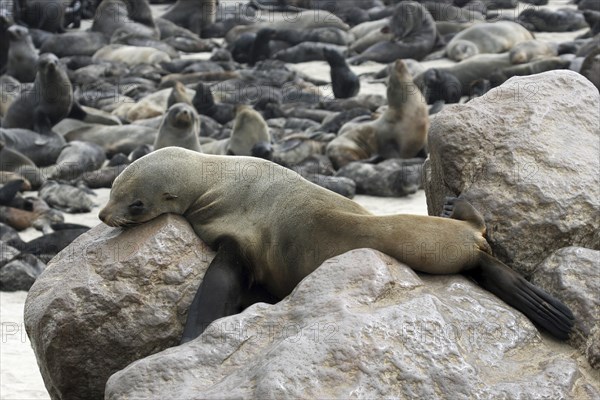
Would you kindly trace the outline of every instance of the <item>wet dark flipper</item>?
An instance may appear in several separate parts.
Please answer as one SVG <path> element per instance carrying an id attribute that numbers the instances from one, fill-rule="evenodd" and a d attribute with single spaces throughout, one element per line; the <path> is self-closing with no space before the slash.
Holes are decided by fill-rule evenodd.
<path id="1" fill-rule="evenodd" d="M 570 309 L 561 302 L 540 288 L 533 285 L 520 275 L 492 256 L 484 252 L 480 252 L 480 258 L 479 267 L 470 270 L 466 274 L 476 280 L 482 287 L 496 295 L 505 302 L 523 313 L 533 322 L 547 331 L 556 338 L 563 340 L 567 339 L 574 323 L 574 317 Z"/>
<path id="2" fill-rule="evenodd" d="M 219 241 L 217 254 L 209 266 L 188 311 L 188 316 L 180 344 L 196 339 L 213 321 L 223 317 L 239 313 L 249 306 L 257 302 L 275 303 L 280 300 L 271 294 L 262 286 L 253 282 L 250 274 L 251 268 L 239 244 L 227 237 Z"/>
<path id="3" fill-rule="evenodd" d="M 238 245 L 233 241 L 226 239 L 221 242 L 216 255 L 207 270 L 188 312 L 188 316 L 181 341 L 182 344 L 194 339 L 200 335 L 210 323 L 220 318 L 238 313 L 242 310 L 242 298 L 241 293 L 248 284 L 247 276 L 248 272 Z"/>

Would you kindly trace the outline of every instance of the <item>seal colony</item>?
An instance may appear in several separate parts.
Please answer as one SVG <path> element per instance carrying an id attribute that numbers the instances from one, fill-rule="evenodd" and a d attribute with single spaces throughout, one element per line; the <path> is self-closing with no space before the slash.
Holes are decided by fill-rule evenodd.
<path id="1" fill-rule="evenodd" d="M 2 228 L 11 244 L 39 275 L 42 265 L 88 227 L 66 226 L 62 212 L 81 212 L 92 207 L 93 188 L 113 188 L 111 201 L 100 215 L 109 225 L 126 227 L 165 212 L 179 212 L 191 221 L 197 234 L 219 252 L 190 311 L 184 341 L 197 336 L 207 322 L 241 310 L 256 301 L 278 301 L 326 258 L 355 247 L 374 247 L 422 272 L 467 274 L 558 338 L 566 338 L 573 322 L 571 313 L 558 301 L 528 283 L 490 255 L 481 216 L 461 199 L 448 201 L 444 218 L 411 216 L 375 217 L 348 199 L 359 193 L 382 196 L 406 196 L 422 188 L 420 173 L 427 155 L 429 121 L 449 103 L 467 102 L 512 77 L 563 68 L 573 69 L 599 87 L 599 15 L 595 1 L 583 1 L 567 10 L 528 9 L 519 14 L 497 12 L 477 1 L 448 2 L 377 0 L 254 0 L 236 10 L 217 0 L 159 1 L 170 5 L 149 6 L 159 0 L 105 0 L 83 1 L 0 0 L 0 83 L 2 87 L 0 145 Z M 570 31 L 587 28 L 567 41 L 551 42 L 538 31 Z M 16 231 L 34 227 L 45 236 L 25 245 Z M 442 258 L 445 248 L 454 249 L 458 240 L 468 249 L 459 258 Z M 320 62 L 322 76 L 314 77 L 310 69 L 285 63 Z M 52 21 L 38 11 L 47 5 L 61 10 Z M 441 249 L 434 254 L 421 254 L 418 247 L 432 244 Z M 515 8 L 517 1 L 495 2 L 498 7 Z M 443 55 L 462 61 L 437 65 Z M 244 180 L 234 181 L 224 171 L 239 172 Z M 81 19 L 91 19 L 88 30 L 78 29 Z M 387 64 L 365 74 L 374 61 Z M 0 289 L 17 287 L 0 279 Z M 210 301 L 213 315 L 201 310 Z M 189 53 L 211 52 L 201 59 Z M 197 155 L 171 146 L 192 149 Z"/>
<path id="2" fill-rule="evenodd" d="M 528 282 L 493 256 L 485 237 L 485 224 L 482 217 L 469 203 L 459 199 L 449 199 L 444 207 L 443 217 L 405 215 L 375 216 L 356 203 L 307 181 L 289 170 L 268 161 L 246 157 L 205 155 L 177 147 L 167 147 L 144 156 L 125 169 L 114 182 L 108 203 L 101 211 L 98 218 L 111 227 L 127 227 L 146 222 L 165 213 L 181 214 L 188 220 L 199 237 L 218 252 L 207 271 L 190 308 L 181 343 L 197 338 L 213 320 L 240 312 L 257 301 L 274 302 L 286 297 L 299 282 L 327 259 L 353 249 L 367 247 L 382 251 L 418 271 L 433 274 L 464 273 L 471 276 L 482 286 L 525 314 L 528 318 L 561 340 L 568 337 L 574 318 L 570 310 L 558 300 Z"/>

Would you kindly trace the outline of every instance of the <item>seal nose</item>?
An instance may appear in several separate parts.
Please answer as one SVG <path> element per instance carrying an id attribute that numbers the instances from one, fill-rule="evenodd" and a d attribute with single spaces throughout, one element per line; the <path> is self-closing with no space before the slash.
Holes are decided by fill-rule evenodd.
<path id="1" fill-rule="evenodd" d="M 98 216 L 100 220 L 106 224 L 106 221 L 108 217 L 108 212 L 106 208 L 106 207 L 100 211 Z"/>

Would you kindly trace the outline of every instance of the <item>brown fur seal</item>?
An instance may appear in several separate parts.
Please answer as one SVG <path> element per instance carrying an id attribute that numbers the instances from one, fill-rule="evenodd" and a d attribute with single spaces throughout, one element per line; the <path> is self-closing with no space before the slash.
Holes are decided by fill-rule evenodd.
<path id="1" fill-rule="evenodd" d="M 90 31 L 103 33 L 108 40 L 116 32 L 126 32 L 159 39 L 159 32 L 152 17 L 152 13 L 147 0 L 103 0 L 96 10 L 92 26 Z"/>
<path id="2" fill-rule="evenodd" d="M 432 87 L 428 87 L 427 76 L 431 74 L 430 69 L 416 76 L 414 81 L 423 93 L 426 93 L 428 100 L 436 97 L 431 94 L 438 96 L 446 94 L 450 92 L 465 96 L 470 95 L 469 90 L 473 82 L 482 79 L 488 79 L 497 70 L 512 66 L 507 52 L 500 54 L 483 54 L 474 56 L 454 65 L 443 68 L 437 68 L 439 77 L 434 79 L 435 83 Z M 435 93 L 437 87 L 445 87 L 445 93 Z"/>
<path id="3" fill-rule="evenodd" d="M 389 108 L 376 120 L 345 130 L 343 126 L 340 131 L 340 135 L 327 145 L 327 153 L 337 170 L 350 162 L 369 158 L 375 155 L 379 155 L 384 158 L 411 158 L 416 156 L 426 145 L 429 123 L 427 106 L 421 93 L 414 83 L 403 60 L 397 60 L 390 75 L 387 91 Z"/>
<path id="4" fill-rule="evenodd" d="M 430 13 L 421 4 L 411 1 L 406 1 L 396 5 L 388 27 L 383 28 L 382 33 L 393 33 L 393 40 L 384 40 L 367 48 L 365 51 L 349 60 L 349 64 L 358 64 L 368 61 L 374 61 L 382 63 L 389 63 L 399 59 L 412 58 L 410 59 L 421 60 L 431 52 L 437 40 L 437 32 L 435 22 Z"/>
<path id="5" fill-rule="evenodd" d="M 99 218 L 110 227 L 127 227 L 145 222 L 165 213 L 181 214 L 188 220 L 199 237 L 217 252 L 191 305 L 182 341 L 186 342 L 196 337 L 215 319 L 240 312 L 246 306 L 258 301 L 277 301 L 288 295 L 298 283 L 327 259 L 353 249 L 366 247 L 378 250 L 419 271 L 434 274 L 468 273 L 485 288 L 524 313 L 532 320 L 557 337 L 566 340 L 573 324 L 573 315 L 566 306 L 529 282 L 491 255 L 490 247 L 484 236 L 486 228 L 482 217 L 469 203 L 458 199 L 450 199 L 444 208 L 446 218 L 410 215 L 375 216 L 353 201 L 310 183 L 294 172 L 270 162 L 256 158 L 212 156 L 174 147 L 157 150 L 133 163 L 114 181 L 108 204 L 100 211 Z"/>
<path id="6" fill-rule="evenodd" d="M 202 30 L 215 22 L 217 10 L 217 0 L 178 0 L 161 18 L 168 20 L 182 27 L 186 28 L 200 36 L 201 36 Z"/>
<path id="7" fill-rule="evenodd" d="M 539 40 L 529 40 L 527 41 L 521 42 L 512 47 L 509 53 L 509 57 L 512 64 L 521 64 L 536 60 L 541 58 L 557 56 L 558 54 L 558 45 Z"/>
<path id="8" fill-rule="evenodd" d="M 167 107 L 171 107 L 173 105 L 177 103 L 183 103 L 187 104 L 192 105 L 192 101 L 190 97 L 187 93 L 184 85 L 180 81 L 176 81 L 169 96 L 167 100 Z"/>
<path id="9" fill-rule="evenodd" d="M 177 103 L 169 108 L 161 123 L 157 137 L 154 143 L 154 149 L 157 150 L 164 147 L 177 146 L 191 150 L 201 152 L 199 140 L 200 128 L 200 121 L 196 112 L 192 106 L 184 103 Z"/>
<path id="10" fill-rule="evenodd" d="M 47 53 L 40 56 L 38 62 L 38 70 L 32 90 L 22 92 L 18 99 L 11 104 L 3 121 L 3 128 L 21 128 L 33 130 L 39 133 L 49 132 L 53 126 L 68 115 L 73 105 L 73 92 L 70 80 L 59 62 L 58 58 L 52 54 Z"/>
<path id="11" fill-rule="evenodd" d="M 21 83 L 34 81 L 37 71 L 36 67 L 38 59 L 38 55 L 28 31 L 27 28 L 17 25 L 12 25 L 7 31 L 10 42 L 7 64 L 6 73 L 15 78 Z"/>
<path id="12" fill-rule="evenodd" d="M 261 114 L 254 110 L 251 106 L 245 105 L 241 105 L 237 107 L 232 134 L 230 138 L 206 143 L 202 145 L 203 152 L 208 154 L 223 155 L 230 155 L 253 156 L 270 159 L 272 157 L 271 138 L 268 126 Z"/>
<path id="13" fill-rule="evenodd" d="M 476 24 L 471 27 L 464 30 L 455 35 L 446 46 L 446 54 L 451 60 L 460 61 L 478 54 L 491 53 L 500 53 L 508 51 L 515 45 L 521 42 L 533 39 L 533 35 L 529 31 L 519 24 L 511 21 L 501 21 L 493 23 Z"/>

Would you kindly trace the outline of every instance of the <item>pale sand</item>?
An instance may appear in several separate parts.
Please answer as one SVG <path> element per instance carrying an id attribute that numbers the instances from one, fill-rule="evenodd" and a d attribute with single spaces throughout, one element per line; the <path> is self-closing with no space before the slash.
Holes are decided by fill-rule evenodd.
<path id="1" fill-rule="evenodd" d="M 31 345 L 24 330 L 23 319 L 23 308 L 27 292 L 18 292 L 12 293 L 0 292 L 0 320 L 2 327 L 0 349 L 0 400 L 27 400 L 50 399 L 43 383 Z M 405 213 L 426 215 L 427 211 L 424 191 L 420 191 L 415 194 L 404 198 L 380 198 L 359 195 L 354 199 L 375 214 L 384 214 Z M 109 189 L 95 190 L 97 195 L 95 199 L 97 206 L 88 214 L 65 214 L 65 221 L 92 226 L 99 224 L 97 216 L 99 210 L 108 200 Z M 308 62 L 289 66 L 315 78 L 329 81 L 329 68 L 325 62 Z M 560 42 L 570 40 L 586 31 L 582 30 L 576 32 L 554 33 L 536 33 L 536 37 L 543 40 Z M 364 77 L 361 81 L 361 93 L 385 95 L 386 86 L 382 83 L 371 83 Z M 352 69 L 359 74 L 376 72 L 383 68 L 382 64 L 370 62 L 359 66 L 353 66 Z M 426 68 L 449 66 L 452 62 L 446 59 L 441 59 L 422 63 Z M 568 0 L 551 0 L 549 8 L 574 7 L 568 4 Z M 30 229 L 22 233 L 22 238 L 27 241 L 41 235 L 38 231 Z M 188 54 L 183 57 L 205 59 L 209 58 L 209 53 Z M 152 6 L 155 15 L 161 15 L 166 6 Z M 90 21 L 83 21 L 82 29 L 86 29 L 91 25 Z M 516 10 L 503 10 L 503 12 L 515 14 Z M 520 3 L 519 8 L 525 8 L 526 4 Z"/>

